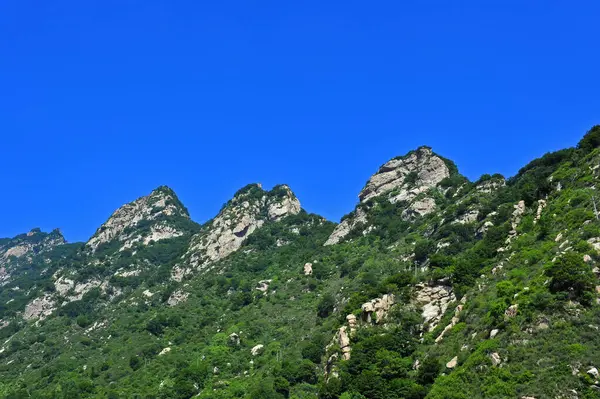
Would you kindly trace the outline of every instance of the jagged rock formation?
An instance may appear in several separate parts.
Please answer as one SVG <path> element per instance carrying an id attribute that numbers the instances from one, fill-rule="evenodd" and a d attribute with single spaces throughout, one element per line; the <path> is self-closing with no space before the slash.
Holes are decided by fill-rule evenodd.
<path id="1" fill-rule="evenodd" d="M 436 207 L 436 204 L 433 198 L 426 197 L 413 201 L 403 212 L 401 217 L 405 220 L 412 220 L 417 217 L 426 215 L 434 211 Z"/>
<path id="2" fill-rule="evenodd" d="M 26 306 L 23 316 L 24 320 L 39 319 L 43 319 L 50 315 L 55 310 L 57 305 L 54 299 L 51 294 L 47 294 L 43 296 L 35 299 Z"/>
<path id="3" fill-rule="evenodd" d="M 367 217 L 365 212 L 361 208 L 357 208 L 352 216 L 344 219 L 335 229 L 327 240 L 324 245 L 331 245 L 336 244 L 349 234 L 352 230 L 358 227 L 358 226 L 367 222 Z"/>
<path id="4" fill-rule="evenodd" d="M 6 284 L 10 279 L 13 270 L 17 268 L 20 264 L 24 264 L 30 262 L 34 256 L 48 252 L 58 246 L 66 243 L 66 241 L 61 233 L 58 229 L 54 230 L 50 233 L 45 233 L 38 229 L 34 229 L 27 233 L 19 235 L 11 239 L 4 239 L 0 240 L 0 286 Z"/>
<path id="5" fill-rule="evenodd" d="M 328 239 L 324 245 L 332 245 L 339 242 L 358 226 L 367 222 L 366 214 L 360 205 L 366 203 L 373 198 L 385 195 L 392 204 L 401 201 L 410 202 L 422 193 L 436 186 L 443 180 L 451 175 L 451 170 L 446 161 L 437 155 L 428 147 L 421 147 L 404 156 L 395 158 L 380 167 L 377 173 L 372 176 L 359 194 L 360 203 L 353 214 L 343 220 L 337 227 Z M 426 197 L 417 200 L 409 205 L 403 217 L 409 219 L 431 213 L 435 208 L 435 200 Z"/>
<path id="6" fill-rule="evenodd" d="M 466 397 L 594 397 L 598 390 L 598 361 L 589 354 L 599 353 L 598 330 L 600 228 L 595 195 L 600 184 L 600 133 L 597 129 L 592 150 L 573 149 L 537 159 L 509 180 L 485 174 L 475 185 L 459 174 L 451 163 L 423 148 L 394 160 L 367 183 L 358 208 L 336 227 L 300 210 L 300 204 L 286 185 L 267 191 L 254 184 L 239 191 L 212 221 L 191 227 L 187 213 L 168 192 L 159 193 L 158 207 L 148 198 L 120 209 L 88 243 L 60 245 L 39 250 L 0 239 L 0 279 L 11 276 L 0 289 L 0 357 L 3 365 L 1 391 L 11 397 L 53 397 L 61 392 L 72 396 L 125 397 L 234 397 L 242 394 L 272 396 L 280 391 L 294 398 L 324 394 L 334 397 L 412 397 L 445 398 L 454 393 Z M 168 278 L 176 265 L 180 280 L 188 271 L 203 270 L 179 283 Z M 22 236 L 33 246 L 43 241 L 41 232 Z M 352 243 L 322 247 L 328 236 L 330 244 L 352 237 Z"/>
<path id="7" fill-rule="evenodd" d="M 140 242 L 146 245 L 151 242 L 180 236 L 184 234 L 183 230 L 178 229 L 173 220 L 179 218 L 189 220 L 189 214 L 187 210 L 181 203 L 173 191 L 165 185 L 156 189 L 149 194 L 123 206 L 116 210 L 111 216 L 96 232 L 85 245 L 94 252 L 102 245 L 117 240 L 121 242 L 121 250 L 132 247 L 135 243 Z M 140 228 L 143 223 L 145 229 Z"/>
<path id="8" fill-rule="evenodd" d="M 360 202 L 365 202 L 374 197 L 394 191 L 389 197 L 391 202 L 411 200 L 419 194 L 436 185 L 445 178 L 450 176 L 450 170 L 443 159 L 433 153 L 430 147 L 421 147 L 409 153 L 403 157 L 394 158 L 382 166 L 375 175 L 371 177 L 359 195 Z"/>
<path id="9" fill-rule="evenodd" d="M 446 334 L 457 324 L 459 320 L 459 316 L 463 309 L 467 299 L 466 295 L 465 297 L 461 298 L 461 302 L 455 309 L 454 315 L 453 316 L 450 322 L 439 335 L 435 340 L 435 344 L 441 342 L 445 334 Z"/>
<path id="10" fill-rule="evenodd" d="M 365 303 L 361 307 L 362 311 L 361 318 L 364 322 L 369 323 L 374 322 L 379 324 L 382 323 L 390 309 L 394 304 L 395 299 L 393 294 L 385 294 L 381 298 L 377 298 Z"/>
<path id="11" fill-rule="evenodd" d="M 331 347 L 336 342 L 339 346 L 343 360 L 349 360 L 351 356 L 351 352 L 350 339 L 361 325 L 363 326 L 377 324 L 382 325 L 387 317 L 390 310 L 395 303 L 395 298 L 393 294 L 386 294 L 379 298 L 373 299 L 361 305 L 360 324 L 358 318 L 353 314 L 347 314 L 346 319 L 347 325 L 341 326 L 337 331 L 332 343 L 327 347 Z M 328 365 L 329 372 L 331 372 L 334 361 L 338 358 L 336 353 L 329 358 Z"/>
<path id="12" fill-rule="evenodd" d="M 424 324 L 427 325 L 427 331 L 433 330 L 437 325 L 448 308 L 449 304 L 455 301 L 456 299 L 451 286 L 447 285 L 443 282 L 437 282 L 439 283 L 427 284 L 421 283 L 416 285 L 416 295 L 415 299 L 416 303 L 422 307 L 422 316 L 424 320 Z"/>
<path id="13" fill-rule="evenodd" d="M 169 298 L 168 297 L 167 304 L 170 306 L 175 306 L 180 303 L 184 302 L 188 299 L 189 295 L 190 294 L 181 290 L 176 290 L 178 291 L 173 292 Z"/>
<path id="14" fill-rule="evenodd" d="M 230 200 L 215 218 L 204 226 L 201 231 L 192 238 L 189 250 L 185 256 L 187 262 L 175 268 L 173 275 L 173 279 L 179 279 L 191 269 L 202 270 L 212 263 L 224 258 L 239 249 L 247 238 L 265 223 L 278 221 L 287 216 L 298 214 L 301 209 L 300 203 L 288 186 L 284 185 L 276 186 L 270 191 L 265 191 L 259 184 L 252 184 L 238 191 L 232 200 Z"/>

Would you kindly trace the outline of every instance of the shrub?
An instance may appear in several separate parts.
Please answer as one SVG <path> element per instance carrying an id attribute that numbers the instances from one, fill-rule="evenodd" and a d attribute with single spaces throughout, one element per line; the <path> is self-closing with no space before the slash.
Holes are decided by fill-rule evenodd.
<path id="1" fill-rule="evenodd" d="M 588 266 L 583 260 L 581 254 L 570 252 L 565 254 L 554 262 L 547 266 L 546 273 L 551 279 L 550 286 L 551 291 L 555 293 L 560 292 L 566 292 L 572 297 L 587 302 L 589 298 L 585 293 L 592 293 L 594 289 L 593 283 L 595 276 Z"/>

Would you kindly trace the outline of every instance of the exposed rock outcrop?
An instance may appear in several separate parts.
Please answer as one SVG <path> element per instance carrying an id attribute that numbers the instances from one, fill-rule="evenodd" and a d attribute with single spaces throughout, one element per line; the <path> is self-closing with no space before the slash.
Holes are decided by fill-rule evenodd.
<path id="1" fill-rule="evenodd" d="M 334 230 L 327 240 L 324 245 L 333 245 L 338 243 L 350 233 L 354 229 L 358 227 L 359 225 L 367 223 L 367 216 L 365 212 L 361 207 L 357 207 L 353 215 L 350 216 L 341 221 L 341 222 Z"/>
<path id="2" fill-rule="evenodd" d="M 450 322 L 439 335 L 435 340 L 435 344 L 441 342 L 443 338 L 459 321 L 459 316 L 463 309 L 466 302 L 466 297 L 461 298 L 461 304 L 459 304 L 456 308 L 453 316 Z"/>
<path id="3" fill-rule="evenodd" d="M 150 194 L 124 205 L 115 211 L 111 216 L 96 232 L 85 245 L 93 251 L 96 251 L 100 245 L 108 243 L 114 240 L 118 240 L 123 242 L 121 249 L 129 248 L 135 243 L 141 241 L 146 245 L 150 242 L 179 236 L 184 234 L 168 222 L 170 218 L 180 218 L 189 219 L 188 211 L 180 202 L 173 191 L 167 187 L 163 186 L 156 189 Z M 142 221 L 149 225 L 143 235 L 136 229 Z"/>
<path id="4" fill-rule="evenodd" d="M 450 171 L 443 159 L 434 154 L 430 147 L 421 147 L 404 156 L 392 159 L 381 167 L 376 174 L 371 177 L 359 195 L 360 202 L 363 202 L 380 195 L 396 190 L 390 197 L 391 202 L 410 200 L 420 193 L 436 185 L 445 178 L 450 176 Z"/>
<path id="5" fill-rule="evenodd" d="M 56 308 L 56 304 L 53 298 L 50 294 L 46 294 L 46 295 L 36 298 L 26 305 L 23 317 L 26 320 L 39 319 L 43 319 L 49 316 Z"/>
<path id="6" fill-rule="evenodd" d="M 485 193 L 491 193 L 506 185 L 505 179 L 499 175 L 494 175 L 492 178 L 479 183 L 476 185 L 476 189 L 480 192 Z"/>
<path id="7" fill-rule="evenodd" d="M 257 184 L 252 184 L 240 190 L 225 206 L 213 220 L 203 227 L 202 231 L 195 235 L 192 239 L 189 250 L 185 256 L 186 260 L 185 264 L 179 267 L 202 270 L 212 263 L 228 256 L 239 249 L 247 238 L 267 221 L 278 221 L 287 216 L 298 214 L 301 209 L 299 201 L 287 185 L 276 186 L 270 191 L 265 191 Z M 176 280 L 176 272 L 172 276 Z"/>
<path id="8" fill-rule="evenodd" d="M 457 217 L 454 221 L 454 223 L 465 224 L 473 223 L 473 222 L 477 221 L 477 219 L 479 215 L 479 210 L 475 209 L 469 209 L 468 211 L 464 213 Z"/>
<path id="9" fill-rule="evenodd" d="M 417 217 L 423 216 L 428 214 L 434 211 L 436 207 L 436 201 L 432 198 L 427 197 L 413 201 L 404 211 L 401 216 L 405 220 L 411 220 Z"/>
<path id="10" fill-rule="evenodd" d="M 384 323 L 383 322 L 393 304 L 395 299 L 393 294 L 385 294 L 381 298 L 377 298 L 365 303 L 361 307 L 362 311 L 361 318 L 364 322 L 369 323 L 374 322 L 378 324 Z"/>
<path id="11" fill-rule="evenodd" d="M 175 306 L 179 304 L 180 303 L 185 302 L 188 298 L 190 293 L 184 292 L 181 290 L 176 290 L 178 291 L 173 292 L 169 298 L 168 297 L 167 304 L 170 306 Z"/>
<path id="12" fill-rule="evenodd" d="M 66 241 L 60 231 L 57 229 L 49 233 L 42 232 L 40 229 L 34 229 L 27 233 L 19 235 L 10 239 L 0 240 L 0 286 L 6 284 L 10 279 L 13 271 L 21 264 L 31 262 L 34 256 L 40 255 L 66 243 Z"/>
<path id="13" fill-rule="evenodd" d="M 256 356 L 261 355 L 264 351 L 264 345 L 260 344 L 258 344 L 251 349 L 251 352 L 252 356 Z"/>
<path id="14" fill-rule="evenodd" d="M 375 197 L 386 195 L 388 200 L 393 203 L 401 201 L 411 202 L 420 194 L 436 186 L 445 178 L 450 176 L 451 172 L 445 160 L 433 153 L 430 147 L 421 147 L 404 156 L 395 158 L 383 165 L 369 180 L 359 194 L 360 203 L 363 204 Z M 325 245 L 337 244 L 355 228 L 367 222 L 366 214 L 359 204 L 352 214 L 341 222 L 326 241 Z M 422 216 L 431 212 L 435 209 L 435 201 L 431 198 L 423 198 L 410 204 L 403 216 L 406 219 Z"/>
<path id="15" fill-rule="evenodd" d="M 416 285 L 416 295 L 415 299 L 416 303 L 422 307 L 422 314 L 424 322 L 427 326 L 427 331 L 433 330 L 437 325 L 448 308 L 449 304 L 455 301 L 456 299 L 451 286 L 443 283 L 424 284 L 422 283 Z"/>
<path id="16" fill-rule="evenodd" d="M 312 266 L 314 265 L 311 263 L 305 263 L 304 268 L 303 266 L 303 271 L 305 276 L 312 275 L 313 271 Z"/>
<path id="17" fill-rule="evenodd" d="M 338 339 L 339 345 L 341 349 L 342 354 L 342 358 L 345 360 L 349 360 L 350 358 L 351 347 L 350 346 L 350 338 L 346 326 L 341 326 L 338 332 Z"/>

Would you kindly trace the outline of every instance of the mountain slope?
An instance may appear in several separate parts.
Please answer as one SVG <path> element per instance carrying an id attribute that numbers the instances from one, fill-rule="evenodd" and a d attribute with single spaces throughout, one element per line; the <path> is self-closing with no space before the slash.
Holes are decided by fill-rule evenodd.
<path id="1" fill-rule="evenodd" d="M 241 189 L 212 220 L 200 226 L 193 223 L 173 192 L 164 187 L 116 211 L 87 244 L 60 245 L 32 251 L 11 273 L 0 293 L 2 312 L 0 327 L 0 397 L 58 398 L 400 398 L 598 398 L 600 355 L 598 287 L 600 239 L 597 187 L 600 177 L 600 127 L 593 127 L 576 148 L 551 153 L 531 162 L 510 179 L 490 174 L 470 183 L 453 164 L 425 146 L 385 163 L 361 190 L 357 207 L 337 225 L 304 211 L 287 185 L 267 191 L 254 184 Z M 26 292 L 16 285 L 16 270 L 32 270 L 19 281 L 27 285 Z M 0 241 L 4 251 L 19 245 L 18 239 Z M 33 304 L 40 312 L 32 317 Z"/>

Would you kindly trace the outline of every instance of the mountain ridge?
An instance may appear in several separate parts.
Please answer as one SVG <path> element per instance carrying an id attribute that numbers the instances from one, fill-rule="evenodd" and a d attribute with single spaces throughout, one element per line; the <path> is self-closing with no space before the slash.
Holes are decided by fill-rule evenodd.
<path id="1" fill-rule="evenodd" d="M 254 183 L 239 189 L 214 218 L 201 225 L 193 222 L 173 191 L 164 186 L 116 210 L 88 243 L 67 244 L 56 235 L 55 244 L 22 261 L 10 256 L 11 272 L 0 291 L 0 397 L 92 397 L 360 399 L 407 398 L 449 399 L 517 397 L 522 398 L 595 398 L 600 386 L 599 294 L 600 226 L 595 190 L 600 181 L 600 125 L 588 131 L 577 147 L 546 154 L 526 165 L 509 180 L 500 175 L 483 175 L 473 182 L 461 175 L 454 164 L 424 146 L 383 164 L 361 190 L 356 208 L 337 225 L 305 210 L 286 184 L 266 190 Z M 24 238 L 46 236 L 39 230 Z"/>

